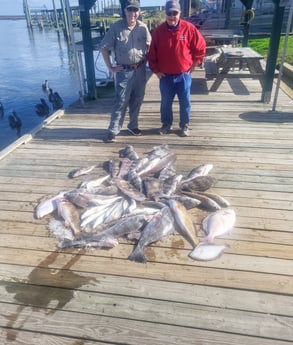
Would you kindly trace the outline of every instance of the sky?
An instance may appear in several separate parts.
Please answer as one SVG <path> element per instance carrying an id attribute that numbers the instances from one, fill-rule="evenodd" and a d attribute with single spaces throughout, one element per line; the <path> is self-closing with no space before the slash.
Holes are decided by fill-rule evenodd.
<path id="1" fill-rule="evenodd" d="M 0 8 L 0 15 L 23 15 L 23 0 L 2 0 Z M 41 8 L 45 6 L 48 10 L 53 8 L 53 0 L 27 0 L 30 7 L 33 8 Z M 164 0 L 140 0 L 142 6 L 153 6 L 164 5 L 166 1 Z M 69 0 L 70 5 L 73 6 L 78 5 L 78 0 Z M 55 4 L 56 8 L 60 8 L 60 0 L 55 0 Z M 117 4 L 119 3 L 119 0 L 111 0 L 108 2 L 112 4 L 112 1 Z M 107 5 L 108 1 L 109 0 L 105 0 Z"/>

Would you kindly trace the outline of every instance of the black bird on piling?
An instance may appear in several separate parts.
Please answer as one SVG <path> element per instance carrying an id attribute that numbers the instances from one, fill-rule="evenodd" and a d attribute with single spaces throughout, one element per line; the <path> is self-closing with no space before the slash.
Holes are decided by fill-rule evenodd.
<path id="1" fill-rule="evenodd" d="M 44 98 L 42 98 L 40 99 L 41 103 L 36 104 L 35 107 L 37 115 L 41 116 L 42 117 L 47 117 L 49 114 L 50 110 L 49 106 L 46 102 Z"/>
<path id="2" fill-rule="evenodd" d="M 44 84 L 42 84 L 42 88 L 45 93 L 49 93 L 49 88 L 50 90 L 48 80 L 45 80 Z"/>
<path id="3" fill-rule="evenodd" d="M 4 116 L 4 107 L 1 101 L 0 104 L 0 118 L 1 120 Z"/>
<path id="4" fill-rule="evenodd" d="M 22 123 L 21 119 L 17 116 L 16 112 L 13 110 L 12 114 L 8 116 L 9 125 L 11 129 L 16 129 L 17 135 L 19 138 L 21 135 L 21 131 Z"/>

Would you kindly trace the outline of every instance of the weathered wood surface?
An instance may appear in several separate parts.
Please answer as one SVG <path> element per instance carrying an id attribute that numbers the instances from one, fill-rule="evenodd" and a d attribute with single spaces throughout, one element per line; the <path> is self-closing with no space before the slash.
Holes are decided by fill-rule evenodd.
<path id="1" fill-rule="evenodd" d="M 104 144 L 113 94 L 104 92 L 98 100 L 86 103 L 84 107 L 77 103 L 40 131 L 27 143 L 18 147 L 0 161 L 0 343 L 30 345 L 156 344 L 285 345 L 293 343 L 293 101 L 280 91 L 277 114 L 270 112 L 271 105 L 260 103 L 261 92 L 256 80 L 222 82 L 218 92 L 209 94 L 202 70 L 194 74 L 192 101 L 191 137 L 181 138 L 176 133 L 178 104 L 175 100 L 175 132 L 165 136 L 156 135 L 160 126 L 158 82 L 154 76 L 149 80 L 145 99 L 141 112 L 140 126 L 144 133 L 142 137 L 133 137 L 123 132 L 113 144 Z M 112 250 L 57 250 L 56 239 L 49 236 L 47 226 L 50 216 L 38 220 L 34 218 L 34 208 L 42 198 L 54 195 L 60 190 L 75 188 L 83 178 L 68 179 L 68 172 L 76 167 L 98 164 L 97 172 L 104 175 L 103 162 L 118 156 L 118 150 L 131 143 L 140 155 L 164 142 L 177 154 L 176 170 L 185 175 L 194 167 L 203 163 L 211 163 L 215 166 L 211 173 L 218 181 L 212 190 L 229 200 L 237 215 L 237 222 L 234 230 L 216 241 L 231 246 L 220 259 L 206 262 L 193 261 L 188 257 L 191 247 L 183 238 L 176 236 L 150 246 L 146 252 L 149 261 L 146 265 L 130 262 L 127 258 L 134 246 L 125 240 Z M 207 212 L 197 209 L 189 210 L 198 229 Z"/>

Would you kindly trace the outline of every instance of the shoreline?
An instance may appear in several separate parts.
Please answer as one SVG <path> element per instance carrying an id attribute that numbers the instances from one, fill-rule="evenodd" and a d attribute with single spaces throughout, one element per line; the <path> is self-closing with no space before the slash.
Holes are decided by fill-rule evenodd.
<path id="1" fill-rule="evenodd" d="M 25 15 L 0 15 L 0 20 L 25 20 Z"/>

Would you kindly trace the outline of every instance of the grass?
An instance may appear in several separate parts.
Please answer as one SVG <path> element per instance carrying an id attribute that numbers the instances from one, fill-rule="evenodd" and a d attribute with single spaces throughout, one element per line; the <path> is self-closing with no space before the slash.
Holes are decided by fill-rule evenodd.
<path id="1" fill-rule="evenodd" d="M 269 48 L 270 38 L 269 37 L 267 38 L 253 39 L 249 39 L 248 42 L 248 46 L 259 53 L 260 54 L 266 57 L 268 53 Z M 293 36 L 289 36 L 287 45 L 286 49 L 285 62 L 289 63 L 289 64 L 293 65 Z M 281 57 L 282 57 L 285 38 L 283 35 L 280 40 L 279 50 L 277 63 L 281 62 Z"/>

